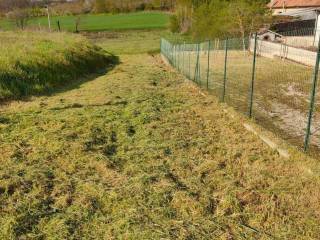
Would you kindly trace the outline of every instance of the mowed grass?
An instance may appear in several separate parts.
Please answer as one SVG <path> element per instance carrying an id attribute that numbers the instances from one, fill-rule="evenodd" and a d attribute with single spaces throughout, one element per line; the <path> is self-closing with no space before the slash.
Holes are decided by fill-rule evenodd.
<path id="1" fill-rule="evenodd" d="M 34 94 L 47 93 L 59 87 L 69 84 L 73 81 L 86 76 L 91 73 L 106 69 L 116 59 L 112 56 L 79 35 L 64 33 L 32 32 L 22 32 L 0 32 L 0 100 L 16 99 Z"/>
<path id="2" fill-rule="evenodd" d="M 95 44 L 102 48 L 106 51 L 116 55 L 123 54 L 129 54 L 152 53 L 160 53 L 160 38 L 172 35 L 168 30 L 131 30 L 129 31 L 115 31 L 94 33 L 93 32 L 84 34 Z"/>
<path id="3" fill-rule="evenodd" d="M 80 17 L 80 24 L 78 30 L 83 31 L 106 31 L 115 30 L 150 29 L 162 29 L 168 27 L 169 17 L 168 13 L 158 12 L 137 12 L 138 13 L 110 14 L 91 14 L 75 16 L 53 16 L 51 19 L 52 28 L 55 30 L 58 30 L 58 25 L 57 23 L 59 20 L 62 31 L 69 31 L 73 32 L 76 30 L 75 27 L 76 19 Z M 28 27 L 35 28 L 39 28 L 48 29 L 48 21 L 47 17 L 41 17 L 39 18 L 33 18 L 28 21 Z M 0 23 L 0 29 L 9 30 L 16 28 L 15 23 L 4 19 Z"/>
<path id="4" fill-rule="evenodd" d="M 0 236 L 4 239 L 304 239 L 317 239 L 320 233 L 319 226 L 320 166 L 318 161 L 310 159 L 294 150 L 290 150 L 291 159 L 284 159 L 268 147 L 256 136 L 246 131 L 242 125 L 243 119 L 234 113 L 234 118 L 220 106 L 215 97 L 200 93 L 198 88 L 185 80 L 181 75 L 164 66 L 160 59 L 146 54 L 120 55 L 121 64 L 105 75 L 49 97 L 39 97 L 27 102 L 13 102 L 9 105 L 1 108 L 0 133 Z"/>

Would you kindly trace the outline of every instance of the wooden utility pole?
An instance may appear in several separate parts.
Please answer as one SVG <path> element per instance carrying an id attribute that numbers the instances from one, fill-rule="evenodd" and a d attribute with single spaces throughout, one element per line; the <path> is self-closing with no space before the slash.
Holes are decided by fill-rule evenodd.
<path id="1" fill-rule="evenodd" d="M 46 7 L 48 19 L 48 23 L 49 31 L 51 31 L 51 22 L 49 9 L 49 5 L 46 6 Z"/>

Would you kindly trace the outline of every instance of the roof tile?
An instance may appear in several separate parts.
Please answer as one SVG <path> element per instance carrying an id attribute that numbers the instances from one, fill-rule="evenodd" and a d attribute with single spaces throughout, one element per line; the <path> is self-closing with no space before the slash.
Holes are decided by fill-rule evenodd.
<path id="1" fill-rule="evenodd" d="M 320 0 L 272 0 L 268 5 L 269 7 L 274 8 L 284 8 L 282 7 L 289 8 L 306 7 L 320 7 Z"/>

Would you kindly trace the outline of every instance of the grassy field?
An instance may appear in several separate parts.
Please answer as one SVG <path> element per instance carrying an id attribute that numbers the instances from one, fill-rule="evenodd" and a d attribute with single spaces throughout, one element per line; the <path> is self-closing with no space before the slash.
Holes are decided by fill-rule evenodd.
<path id="1" fill-rule="evenodd" d="M 35 97 L 26 102 L 13 102 L 0 108 L 0 236 L 4 239 L 317 239 L 320 233 L 319 227 L 320 165 L 318 161 L 309 158 L 290 148 L 290 159 L 285 159 L 269 148 L 256 136 L 246 131 L 242 125 L 244 119 L 229 109 L 227 113 L 214 96 L 201 93 L 198 88 L 170 68 L 163 65 L 159 57 L 146 54 L 133 54 L 129 51 L 126 55 L 120 55 L 120 64 L 104 75 L 65 89 L 50 96 Z M 139 52 L 150 52 L 156 47 L 151 46 Z"/>
<path id="2" fill-rule="evenodd" d="M 160 53 L 160 38 L 163 37 L 171 36 L 171 33 L 167 30 L 131 30 L 129 31 L 114 31 L 94 33 L 90 32 L 85 34 L 93 43 L 99 46 L 108 52 L 115 54 L 128 54 L 151 53 Z"/>
<path id="3" fill-rule="evenodd" d="M 62 86 L 69 84 L 74 80 L 92 73 L 106 69 L 107 65 L 112 63 L 115 59 L 110 54 L 106 54 L 102 49 L 92 44 L 84 38 L 78 35 L 63 33 L 31 32 L 1 32 L 0 39 L 0 100 L 15 99 L 33 94 L 45 93 Z"/>
<path id="4" fill-rule="evenodd" d="M 80 25 L 79 30 L 82 31 L 108 31 L 112 30 L 147 29 L 157 29 L 166 28 L 168 24 L 169 19 L 169 15 L 165 13 L 159 12 L 136 12 L 138 13 L 114 14 L 116 15 L 108 14 L 96 14 L 80 15 Z M 75 24 L 76 20 L 79 16 L 55 16 L 51 18 L 52 24 L 53 29 L 57 30 L 58 28 L 57 21 L 60 21 L 62 31 L 75 31 Z M 48 29 L 48 21 L 46 17 L 42 17 L 40 18 L 33 18 L 28 21 L 28 27 L 33 28 L 41 28 Z M 0 21 L 0 29 L 9 30 L 17 28 L 13 22 L 4 19 Z"/>

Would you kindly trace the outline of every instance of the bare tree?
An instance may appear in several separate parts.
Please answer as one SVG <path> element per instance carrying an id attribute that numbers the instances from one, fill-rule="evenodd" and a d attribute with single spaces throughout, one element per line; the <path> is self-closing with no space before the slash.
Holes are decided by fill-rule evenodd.
<path id="1" fill-rule="evenodd" d="M 7 12 L 12 11 L 18 8 L 20 9 L 23 8 L 29 7 L 31 5 L 31 1 L 29 0 L 0 0 L 0 8 L 3 12 Z"/>
<path id="2" fill-rule="evenodd" d="M 76 15 L 75 24 L 75 32 L 78 33 L 79 31 L 79 27 L 81 23 L 81 19 L 82 21 L 81 16 L 82 15 L 78 15 L 77 17 Z"/>
<path id="3" fill-rule="evenodd" d="M 16 23 L 17 27 L 21 29 L 21 30 L 25 29 L 26 26 L 29 18 L 29 14 L 27 9 L 15 9 L 7 14 L 7 17 Z"/>

